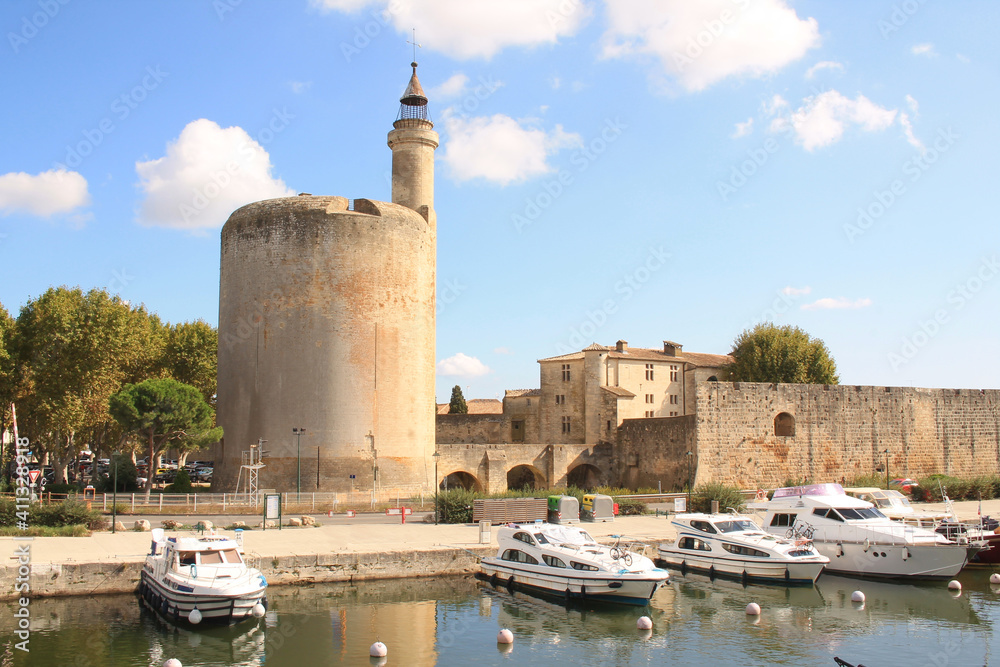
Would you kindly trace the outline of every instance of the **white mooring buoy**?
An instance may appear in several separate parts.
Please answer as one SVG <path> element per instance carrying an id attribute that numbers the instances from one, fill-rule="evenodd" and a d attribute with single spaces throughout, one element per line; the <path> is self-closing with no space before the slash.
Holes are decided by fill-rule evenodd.
<path id="1" fill-rule="evenodd" d="M 856 590 L 851 594 L 851 598 L 852 602 L 861 603 L 865 602 L 866 598 L 865 594 L 861 590 Z"/>
<path id="2" fill-rule="evenodd" d="M 993 584 L 1000 585 L 1000 573 L 993 573 L 990 577 L 990 583 Z"/>
<path id="3" fill-rule="evenodd" d="M 258 619 L 264 616 L 266 612 L 265 607 L 260 603 L 256 603 L 253 607 L 251 611 L 253 616 Z"/>
<path id="4" fill-rule="evenodd" d="M 505 628 L 500 630 L 497 636 L 497 644 L 513 644 L 514 638 L 512 632 L 508 629 Z"/>
<path id="5" fill-rule="evenodd" d="M 193 624 L 199 624 L 203 617 L 201 612 L 196 607 L 188 614 L 188 621 Z"/>
<path id="6" fill-rule="evenodd" d="M 163 667 L 182 667 L 182 663 L 178 659 L 172 658 L 163 663 Z"/>
<path id="7" fill-rule="evenodd" d="M 653 628 L 652 620 L 647 616 L 641 616 L 637 621 L 637 629 L 642 630 L 649 630 Z"/>
<path id="8" fill-rule="evenodd" d="M 371 645 L 370 650 L 370 657 L 387 657 L 387 648 L 385 644 L 379 641 L 377 641 Z"/>
<path id="9" fill-rule="evenodd" d="M 948 590 L 962 590 L 962 584 L 957 580 L 952 580 L 948 582 Z"/>
<path id="10" fill-rule="evenodd" d="M 747 615 L 755 616 L 759 616 L 761 613 L 761 607 L 756 602 L 752 602 L 747 605 L 746 610 Z"/>

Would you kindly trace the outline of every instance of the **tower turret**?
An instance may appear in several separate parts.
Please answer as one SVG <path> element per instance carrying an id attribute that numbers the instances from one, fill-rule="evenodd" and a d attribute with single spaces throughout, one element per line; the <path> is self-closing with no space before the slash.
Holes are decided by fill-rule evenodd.
<path id="1" fill-rule="evenodd" d="M 417 63 L 412 61 L 413 73 L 400 101 L 400 108 L 393 130 L 389 132 L 387 142 L 393 154 L 392 163 L 392 202 L 414 210 L 434 225 L 435 220 L 433 200 L 434 184 L 434 152 L 439 144 L 439 138 L 428 115 L 427 100 L 416 73 Z"/>

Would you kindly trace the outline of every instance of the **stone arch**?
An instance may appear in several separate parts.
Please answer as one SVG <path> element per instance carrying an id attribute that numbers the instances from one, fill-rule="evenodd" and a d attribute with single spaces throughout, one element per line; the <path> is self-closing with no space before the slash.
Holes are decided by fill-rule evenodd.
<path id="1" fill-rule="evenodd" d="M 537 468 L 528 464 L 523 464 L 512 467 L 507 473 L 507 489 L 521 489 L 526 487 L 532 489 L 547 488 L 547 483 L 544 474 Z"/>
<path id="2" fill-rule="evenodd" d="M 717 382 L 719 381 L 717 376 L 713 375 L 707 378 L 708 383 L 709 382 Z"/>
<path id="3" fill-rule="evenodd" d="M 480 492 L 484 490 L 482 483 L 473 474 L 463 470 L 458 470 L 445 475 L 442 479 L 439 485 L 439 489 L 443 490 L 459 488 Z"/>
<path id="4" fill-rule="evenodd" d="M 569 470 L 567 480 L 569 485 L 586 490 L 590 490 L 603 484 L 604 480 L 600 469 L 593 465 L 584 463 L 577 466 Z"/>
<path id="5" fill-rule="evenodd" d="M 781 412 L 774 418 L 774 436 L 795 436 L 795 420 L 794 416 L 786 412 Z"/>

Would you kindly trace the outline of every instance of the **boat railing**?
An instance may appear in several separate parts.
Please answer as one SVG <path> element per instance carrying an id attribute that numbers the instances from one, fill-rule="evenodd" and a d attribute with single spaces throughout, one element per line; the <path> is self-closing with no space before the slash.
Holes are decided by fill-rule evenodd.
<path id="1" fill-rule="evenodd" d="M 833 542 L 863 544 L 896 545 L 900 546 L 911 545 L 915 544 L 914 527 L 906 524 L 871 526 L 850 524 L 841 526 L 831 525 L 816 526 L 800 521 L 790 531 L 791 535 L 785 536 L 797 538 L 818 539 L 828 542 Z"/>

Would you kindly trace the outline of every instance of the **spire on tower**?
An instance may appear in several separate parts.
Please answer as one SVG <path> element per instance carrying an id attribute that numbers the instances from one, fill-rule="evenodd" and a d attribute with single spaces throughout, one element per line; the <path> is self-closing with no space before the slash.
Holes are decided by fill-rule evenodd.
<path id="1" fill-rule="evenodd" d="M 414 60 L 411 64 L 413 71 L 406 89 L 400 99 L 400 109 L 396 120 L 409 119 L 417 119 L 429 121 L 427 106 L 428 100 L 423 90 L 416 73 L 416 69 L 418 65 Z"/>

